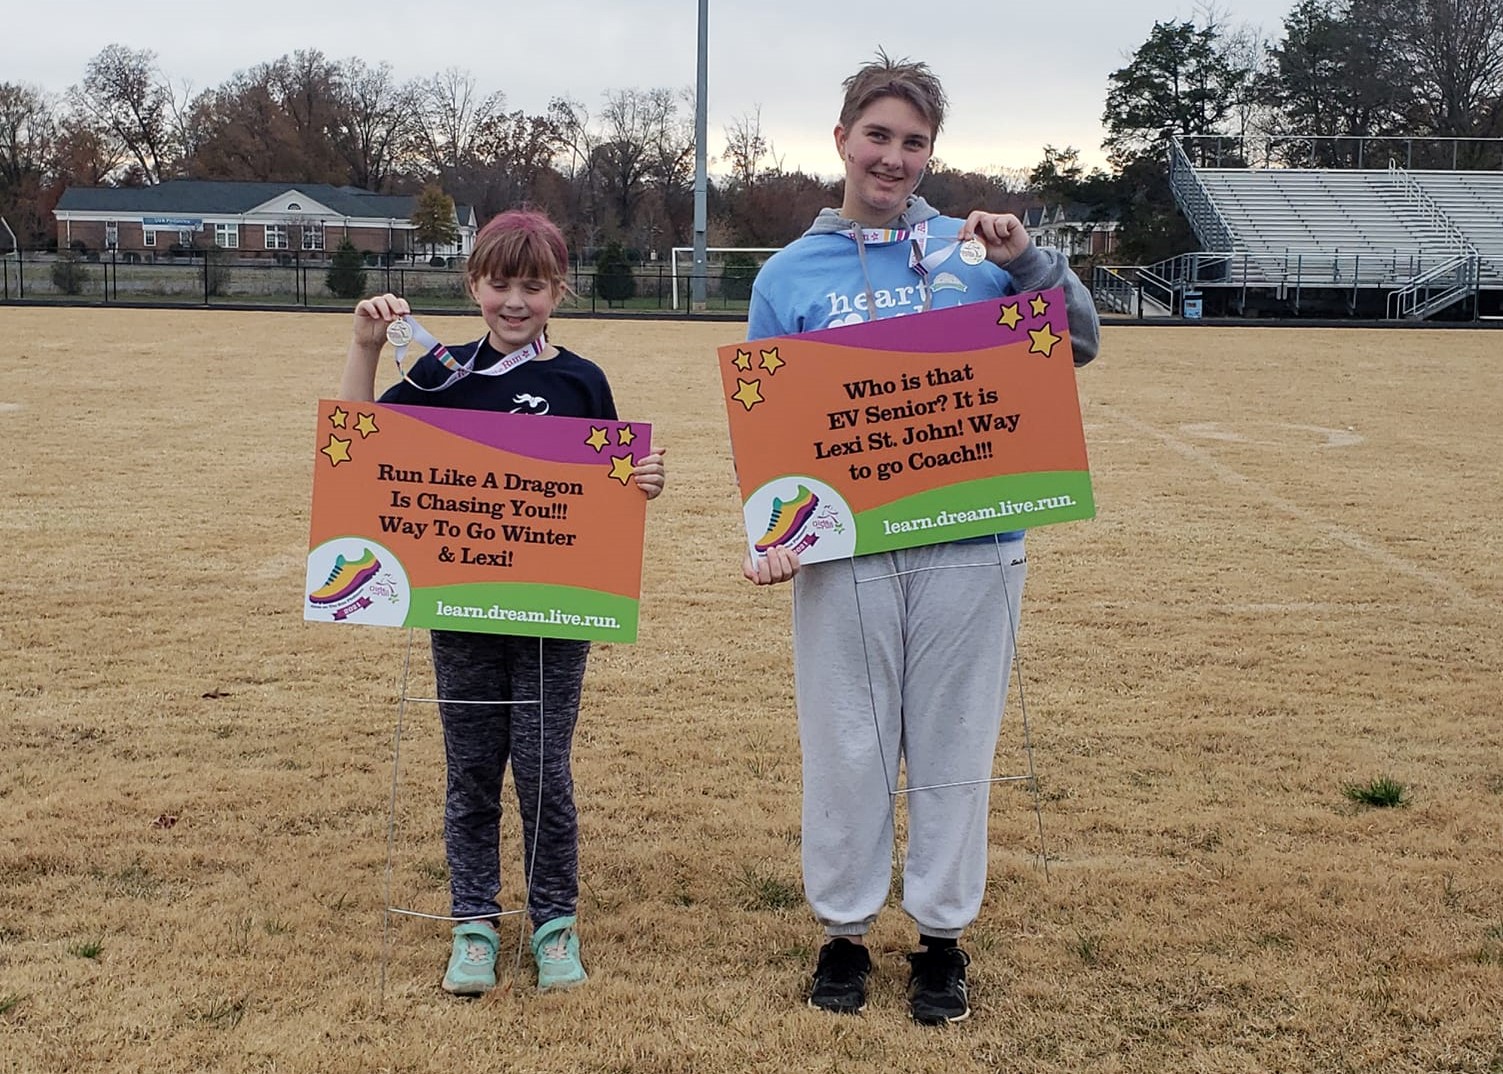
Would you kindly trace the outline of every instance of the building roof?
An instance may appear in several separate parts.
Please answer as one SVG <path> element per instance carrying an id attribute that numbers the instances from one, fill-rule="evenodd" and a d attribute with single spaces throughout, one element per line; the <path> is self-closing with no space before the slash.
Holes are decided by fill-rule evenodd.
<path id="1" fill-rule="evenodd" d="M 279 195 L 295 191 L 346 217 L 408 219 L 416 201 L 413 195 L 383 195 L 355 187 L 313 183 L 229 181 L 179 179 L 142 187 L 67 187 L 58 203 L 57 211 L 168 213 L 176 215 L 241 213 L 253 210 Z"/>

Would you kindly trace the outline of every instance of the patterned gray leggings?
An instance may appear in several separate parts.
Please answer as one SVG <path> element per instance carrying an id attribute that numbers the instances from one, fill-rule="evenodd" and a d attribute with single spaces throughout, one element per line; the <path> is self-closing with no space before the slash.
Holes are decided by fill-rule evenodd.
<path id="1" fill-rule="evenodd" d="M 510 701 L 515 704 L 438 704 L 444 733 L 447 773 L 444 836 L 450 874 L 452 915 L 459 917 L 498 913 L 500 882 L 499 841 L 502 776 L 510 760 L 523 830 L 523 868 L 533 867 L 527 911 L 535 926 L 576 912 L 578 889 L 578 831 L 570 757 L 589 645 L 586 641 L 433 631 L 431 641 L 438 695 L 444 701 Z M 541 716 L 538 707 L 540 653 L 542 669 Z"/>

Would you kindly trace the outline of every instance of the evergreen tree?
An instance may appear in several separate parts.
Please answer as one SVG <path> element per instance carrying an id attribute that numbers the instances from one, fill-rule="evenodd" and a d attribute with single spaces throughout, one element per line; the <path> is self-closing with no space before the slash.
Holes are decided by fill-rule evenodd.
<path id="1" fill-rule="evenodd" d="M 760 268 L 758 261 L 753 255 L 745 253 L 730 253 L 724 257 L 721 290 L 723 299 L 737 301 L 746 301 L 750 299 L 754 282 Z"/>
<path id="2" fill-rule="evenodd" d="M 1201 27 L 1188 21 L 1156 22 L 1148 39 L 1134 54 L 1129 65 L 1110 74 L 1104 122 L 1108 135 L 1105 143 L 1113 163 L 1120 167 L 1142 156 L 1161 156 L 1171 137 L 1217 134 L 1232 111 L 1251 72 L 1234 64 L 1222 42 L 1220 28 L 1213 23 Z"/>
<path id="3" fill-rule="evenodd" d="M 345 237 L 333 255 L 330 267 L 326 275 L 326 284 L 331 294 L 344 299 L 358 299 L 364 295 L 366 280 L 363 264 L 364 255 Z"/>
<path id="4" fill-rule="evenodd" d="M 230 253 L 216 243 L 209 246 L 205 251 L 205 280 L 207 293 L 212 296 L 224 296 L 228 290 L 231 278 Z"/>
<path id="5" fill-rule="evenodd" d="M 54 286 L 62 293 L 68 295 L 79 295 L 92 279 L 92 275 L 77 253 L 72 250 L 60 250 L 52 266 L 51 277 Z"/>
<path id="6" fill-rule="evenodd" d="M 636 293 L 636 281 L 625 252 L 619 241 L 612 241 L 602 251 L 596 261 L 595 285 L 597 294 L 606 299 L 608 306 L 632 298 Z"/>

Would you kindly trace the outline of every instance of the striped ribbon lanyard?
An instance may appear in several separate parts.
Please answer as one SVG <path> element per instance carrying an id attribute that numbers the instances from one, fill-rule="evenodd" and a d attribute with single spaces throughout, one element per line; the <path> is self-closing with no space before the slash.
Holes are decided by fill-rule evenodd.
<path id="1" fill-rule="evenodd" d="M 445 390 L 467 375 L 499 376 L 541 355 L 548 347 L 545 334 L 523 347 L 509 353 L 494 364 L 482 369 L 475 368 L 475 362 L 484 339 L 476 343 L 469 359 L 463 365 L 451 355 L 447 348 L 418 323 L 412 316 L 406 315 L 390 323 L 387 329 L 387 340 L 394 346 L 394 359 L 402 379 L 422 391 L 435 392 Z M 409 345 L 415 342 L 422 346 L 426 355 L 431 355 L 451 373 L 444 382 L 436 387 L 427 387 L 413 380 L 403 362 Z"/>
<path id="2" fill-rule="evenodd" d="M 930 272 L 949 257 L 962 244 L 957 240 L 946 240 L 932 252 L 927 251 L 929 237 L 927 221 L 919 221 L 911 230 L 855 228 L 844 234 L 856 244 L 865 280 L 868 305 L 868 319 L 876 319 L 876 301 L 866 264 L 866 245 L 884 245 L 907 240 L 909 244 L 909 268 L 923 281 L 927 281 Z M 929 311 L 931 303 L 931 291 L 925 286 L 922 310 Z"/>

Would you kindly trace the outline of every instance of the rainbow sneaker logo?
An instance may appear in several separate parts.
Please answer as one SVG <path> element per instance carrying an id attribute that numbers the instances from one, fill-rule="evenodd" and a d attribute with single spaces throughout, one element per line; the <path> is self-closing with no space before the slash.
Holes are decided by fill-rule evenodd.
<path id="1" fill-rule="evenodd" d="M 787 501 L 774 497 L 772 501 L 772 509 L 767 531 L 754 545 L 756 551 L 763 552 L 794 540 L 813 515 L 820 503 L 819 497 L 804 485 L 800 484 L 794 497 Z"/>
<path id="2" fill-rule="evenodd" d="M 324 585 L 309 594 L 308 598 L 311 603 L 321 605 L 338 603 L 350 597 L 374 577 L 381 569 L 380 561 L 371 549 L 366 548 L 359 559 L 351 561 L 340 555 L 336 556 L 334 565 Z"/>

